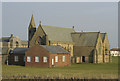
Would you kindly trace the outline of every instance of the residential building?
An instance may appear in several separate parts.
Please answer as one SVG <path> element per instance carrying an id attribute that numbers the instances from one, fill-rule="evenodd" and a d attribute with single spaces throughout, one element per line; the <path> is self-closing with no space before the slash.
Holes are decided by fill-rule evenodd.
<path id="1" fill-rule="evenodd" d="M 57 67 L 70 66 L 71 63 L 70 58 L 71 60 L 70 55 L 70 53 L 65 50 L 65 49 L 60 46 L 55 46 L 41 45 L 37 45 L 35 46 L 34 46 L 30 48 L 16 48 L 12 51 L 10 53 L 9 61 L 11 65 L 23 65 L 27 66 L 40 67 Z"/>
<path id="2" fill-rule="evenodd" d="M 22 47 L 27 48 L 28 46 L 28 45 L 27 41 L 22 41 L 18 36 L 14 37 L 12 33 L 10 37 L 4 37 L 0 38 L 0 47 L 2 50 L 1 51 L 1 55 L 0 56 L 2 59 L 2 64 L 8 64 L 8 58 L 10 50 L 13 50 L 14 48 L 18 48 Z"/>
<path id="3" fill-rule="evenodd" d="M 28 49 L 29 51 L 29 48 L 14 48 L 14 49 L 10 51 L 10 54 L 8 58 L 9 62 L 9 65 L 18 65 L 25 66 L 25 53 Z"/>
<path id="4" fill-rule="evenodd" d="M 114 48 L 110 50 L 110 54 L 113 56 L 120 56 L 120 49 L 118 48 Z"/>

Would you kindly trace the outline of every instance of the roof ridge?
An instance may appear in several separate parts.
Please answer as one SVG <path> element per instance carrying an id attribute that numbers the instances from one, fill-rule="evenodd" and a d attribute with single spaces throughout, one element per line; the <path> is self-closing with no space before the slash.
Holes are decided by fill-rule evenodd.
<path id="1" fill-rule="evenodd" d="M 100 33 L 98 32 L 72 32 L 72 34 L 82 34 L 93 33 Z"/>
<path id="2" fill-rule="evenodd" d="M 44 26 L 48 26 L 56 28 L 63 28 L 68 29 L 72 29 L 74 28 L 69 28 L 61 27 L 55 26 L 45 25 L 41 25 Z"/>

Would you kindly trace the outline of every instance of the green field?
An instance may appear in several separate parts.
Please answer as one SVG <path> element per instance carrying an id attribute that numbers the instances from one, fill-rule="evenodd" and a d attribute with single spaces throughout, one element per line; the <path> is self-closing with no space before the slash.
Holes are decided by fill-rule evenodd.
<path id="1" fill-rule="evenodd" d="M 3 79 L 17 78 L 21 79 L 19 78 L 32 78 L 30 79 L 35 78 L 62 78 L 60 79 L 69 78 L 77 78 L 84 79 L 82 78 L 93 79 L 117 79 L 118 77 L 118 57 L 113 57 L 113 61 L 112 63 L 96 64 L 84 64 L 86 63 L 80 64 L 71 64 L 71 66 L 69 67 L 61 67 L 47 68 L 31 67 L 18 66 L 10 65 L 6 66 L 8 65 L 3 65 L 2 68 L 2 73 Z"/>

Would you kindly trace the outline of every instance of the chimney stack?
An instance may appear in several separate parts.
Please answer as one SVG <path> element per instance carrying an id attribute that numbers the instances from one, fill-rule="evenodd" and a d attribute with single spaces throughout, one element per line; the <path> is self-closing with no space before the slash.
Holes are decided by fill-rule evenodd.
<path id="1" fill-rule="evenodd" d="M 73 28 L 74 30 L 74 25 Z"/>
<path id="2" fill-rule="evenodd" d="M 10 37 L 11 37 L 12 39 L 13 35 L 12 33 Z"/>

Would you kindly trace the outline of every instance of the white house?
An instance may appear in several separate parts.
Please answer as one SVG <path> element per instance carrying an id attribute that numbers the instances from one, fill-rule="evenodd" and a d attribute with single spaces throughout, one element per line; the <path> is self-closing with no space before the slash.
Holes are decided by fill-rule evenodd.
<path id="1" fill-rule="evenodd" d="M 118 48 L 114 48 L 110 50 L 110 54 L 113 56 L 120 56 L 120 49 Z"/>

